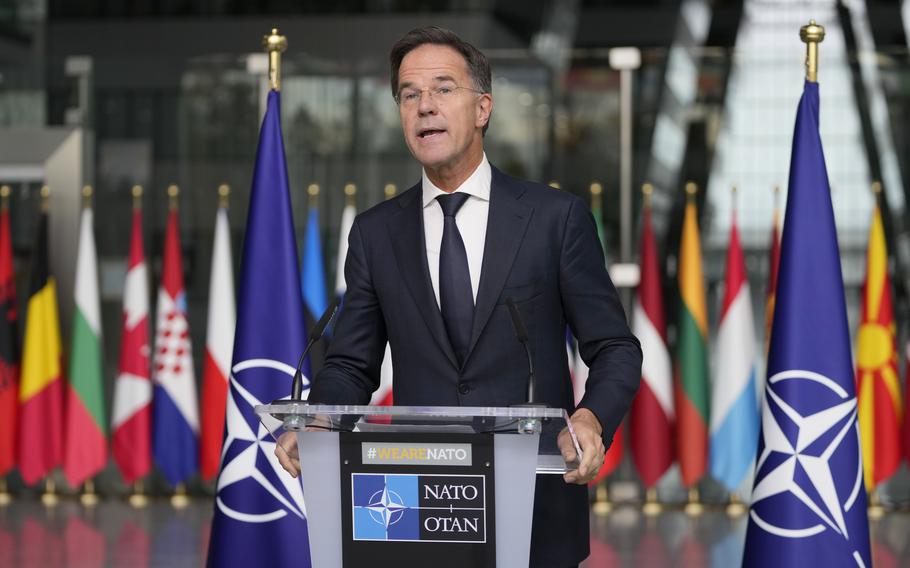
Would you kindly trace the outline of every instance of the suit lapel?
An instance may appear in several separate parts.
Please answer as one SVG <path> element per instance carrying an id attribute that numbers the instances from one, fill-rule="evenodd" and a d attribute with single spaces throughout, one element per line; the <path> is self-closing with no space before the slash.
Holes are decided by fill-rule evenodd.
<path id="1" fill-rule="evenodd" d="M 419 183 L 398 198 L 398 202 L 401 207 L 393 216 L 388 225 L 393 247 L 401 276 L 415 301 L 424 320 L 434 338 L 454 366 L 458 367 L 457 360 L 446 331 L 431 283 L 427 261 L 421 194 L 421 184 Z"/>
<path id="2" fill-rule="evenodd" d="M 492 170 L 490 201 L 480 283 L 475 308 L 471 339 L 466 362 L 469 358 L 496 305 L 523 239 L 533 211 L 532 207 L 522 203 L 518 200 L 525 190 L 516 185 L 494 167 Z"/>

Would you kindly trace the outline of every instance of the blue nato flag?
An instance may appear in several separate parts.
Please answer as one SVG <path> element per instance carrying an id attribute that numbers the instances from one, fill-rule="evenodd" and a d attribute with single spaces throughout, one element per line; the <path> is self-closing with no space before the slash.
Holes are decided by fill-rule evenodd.
<path id="1" fill-rule="evenodd" d="M 868 523 L 858 431 L 856 398 L 850 341 L 836 229 L 819 128 L 819 84 L 806 82 L 796 118 L 776 301 L 755 478 L 743 563 L 745 567 L 821 565 L 827 568 L 871 566 Z"/>
<path id="2" fill-rule="evenodd" d="M 289 396 L 296 361 L 306 342 L 297 254 L 288 180 L 280 122 L 280 97 L 277 91 L 268 94 L 267 108 L 261 130 L 254 172 L 240 273 L 237 322 L 227 406 L 225 435 L 207 564 L 211 567 L 234 566 L 310 566 L 305 509 L 301 481 L 290 477 L 281 467 L 274 455 L 275 442 L 254 414 L 254 406 Z"/>

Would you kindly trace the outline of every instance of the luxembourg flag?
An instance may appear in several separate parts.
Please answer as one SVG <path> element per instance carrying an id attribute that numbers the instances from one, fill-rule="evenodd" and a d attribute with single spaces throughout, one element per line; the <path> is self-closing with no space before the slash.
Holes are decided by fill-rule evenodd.
<path id="1" fill-rule="evenodd" d="M 714 411 L 711 417 L 710 474 L 730 491 L 737 491 L 750 476 L 758 442 L 759 422 L 755 353 L 756 342 L 750 292 L 734 213 L 726 262 L 725 291 L 717 342 L 711 407 Z"/>
<path id="2" fill-rule="evenodd" d="M 164 266 L 158 297 L 154 368 L 153 429 L 153 455 L 159 468 L 172 485 L 184 483 L 199 467 L 198 441 L 199 425 L 197 397 L 188 323 L 186 313 L 186 300 L 181 258 L 176 206 L 172 206 L 168 216 L 164 254 Z"/>

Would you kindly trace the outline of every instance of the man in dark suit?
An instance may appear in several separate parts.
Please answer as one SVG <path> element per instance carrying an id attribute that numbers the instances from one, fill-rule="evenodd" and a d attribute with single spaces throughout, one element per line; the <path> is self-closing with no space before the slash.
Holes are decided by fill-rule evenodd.
<path id="1" fill-rule="evenodd" d="M 423 180 L 399 196 L 360 214 L 351 230 L 345 272 L 347 291 L 325 364 L 310 388 L 309 401 L 322 403 L 367 404 L 378 385 L 386 341 L 392 349 L 395 403 L 399 405 L 506 406 L 526 402 L 528 360 L 513 330 L 506 301 L 515 302 L 528 328 L 538 383 L 537 400 L 568 411 L 583 454 L 579 468 L 559 477 L 537 477 L 531 556 L 532 566 L 558 567 L 575 565 L 589 554 L 588 481 L 595 477 L 614 434 L 638 389 L 641 363 L 640 345 L 628 328 L 618 297 L 605 269 L 603 252 L 591 213 L 578 197 L 541 185 L 512 178 L 489 165 L 483 150 L 483 138 L 493 109 L 490 66 L 482 53 L 450 31 L 432 27 L 411 31 L 391 49 L 391 82 L 408 147 L 424 169 Z M 590 368 L 584 397 L 576 409 L 564 343 L 567 323 L 579 341 L 581 355 Z M 577 458 L 570 442 L 564 435 L 559 446 L 568 462 Z M 280 447 L 276 452 L 285 468 L 296 474 L 298 467 Z"/>

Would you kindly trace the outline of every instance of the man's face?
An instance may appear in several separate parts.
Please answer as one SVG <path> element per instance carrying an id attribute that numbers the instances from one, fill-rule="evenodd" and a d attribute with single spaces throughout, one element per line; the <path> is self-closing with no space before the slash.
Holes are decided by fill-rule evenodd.
<path id="1" fill-rule="evenodd" d="M 492 97 L 488 94 L 478 94 L 471 79 L 465 59 L 456 51 L 448 46 L 425 44 L 407 53 L 399 68 L 399 95 L 410 92 L 412 96 L 410 102 L 404 98 L 399 103 L 400 117 L 406 142 L 412 154 L 426 168 L 436 170 L 449 167 L 457 167 L 467 161 L 478 159 L 482 151 L 482 129 L 489 119 L 492 108 Z M 431 96 L 436 89 L 454 89 L 447 94 Z"/>

